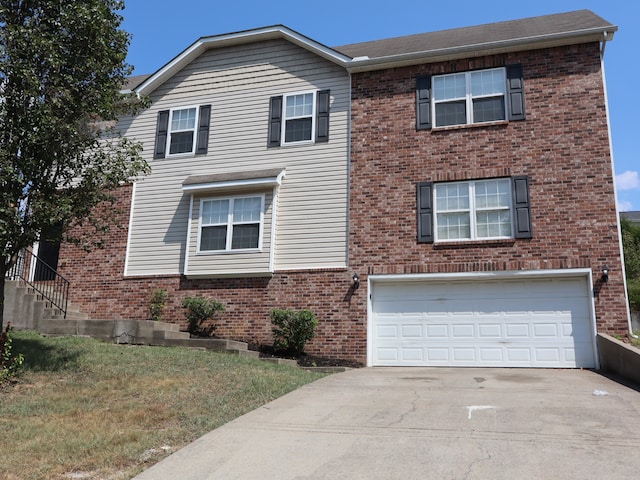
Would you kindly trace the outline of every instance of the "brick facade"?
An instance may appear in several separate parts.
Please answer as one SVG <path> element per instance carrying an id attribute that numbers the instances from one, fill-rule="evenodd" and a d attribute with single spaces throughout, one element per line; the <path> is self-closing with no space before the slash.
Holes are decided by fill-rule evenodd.
<path id="1" fill-rule="evenodd" d="M 624 334 L 628 329 L 619 245 L 605 100 L 598 43 L 594 43 L 415 66 L 352 75 L 351 224 L 350 253 L 352 269 L 367 274 L 490 271 L 589 268 L 593 270 L 597 324 L 600 331 Z M 512 176 L 525 175 L 529 177 L 533 238 L 523 240 L 417 244 L 416 183 L 426 181 L 435 182 Z M 498 123 L 487 126 L 451 127 L 417 131 L 415 126 L 416 76 L 441 74 L 501 66 L 521 63 L 524 69 L 526 120 Z M 600 281 L 601 270 L 606 264 L 611 270 L 609 282 L 603 285 Z"/>
<path id="2" fill-rule="evenodd" d="M 71 301 L 94 318 L 147 318 L 151 290 L 164 287 L 170 293 L 166 320 L 184 324 L 181 300 L 188 295 L 205 295 L 225 303 L 227 309 L 215 333 L 224 337 L 260 344 L 271 344 L 270 310 L 274 308 L 310 308 L 321 319 L 317 337 L 308 345 L 307 352 L 366 363 L 367 274 L 491 271 L 592 268 L 598 330 L 614 334 L 628 331 L 619 245 L 606 111 L 598 43 L 594 43 L 353 74 L 351 144 L 349 270 L 279 272 L 270 278 L 187 280 L 181 276 L 124 278 L 124 270 L 131 187 L 123 187 L 119 193 L 120 218 L 106 239 L 106 248 L 88 254 L 71 246 L 63 246 L 60 256 L 60 272 L 72 281 Z M 424 181 L 447 181 L 512 176 L 525 175 L 529 177 L 533 239 L 420 245 L 416 238 L 416 183 Z M 479 126 L 415 130 L 415 76 L 446 73 L 501 66 L 520 62 L 524 67 L 526 120 Z M 363 286 L 354 293 L 350 276 L 357 271 Z M 599 279 L 603 265 L 610 267 L 609 283 L 602 284 Z"/>

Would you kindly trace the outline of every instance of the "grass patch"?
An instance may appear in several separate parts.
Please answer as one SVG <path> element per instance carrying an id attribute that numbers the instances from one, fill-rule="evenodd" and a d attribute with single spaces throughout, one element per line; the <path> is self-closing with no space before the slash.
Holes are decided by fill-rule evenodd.
<path id="1" fill-rule="evenodd" d="M 115 480 L 128 479 L 205 433 L 237 417 L 322 376 L 293 367 L 271 364 L 234 355 L 180 348 L 115 345 L 85 338 L 44 338 L 33 332 L 15 332 L 14 351 L 25 354 L 24 368 L 16 383 L 0 391 L 0 445 L 4 446 L 4 455 L 0 456 L 0 478 L 9 480 L 86 478 Z"/>

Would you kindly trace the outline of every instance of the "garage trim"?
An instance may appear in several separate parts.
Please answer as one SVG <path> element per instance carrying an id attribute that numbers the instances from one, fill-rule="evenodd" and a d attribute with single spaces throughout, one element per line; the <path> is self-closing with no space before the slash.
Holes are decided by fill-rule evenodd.
<path id="1" fill-rule="evenodd" d="M 578 269 L 527 270 L 515 271 L 468 272 L 458 273 L 434 273 L 412 274 L 377 274 L 369 275 L 367 284 L 368 288 L 367 307 L 367 366 L 373 366 L 374 331 L 373 299 L 372 294 L 375 284 L 382 284 L 388 282 L 436 282 L 451 281 L 488 280 L 502 280 L 534 278 L 550 278 L 554 279 L 572 277 L 572 278 L 581 277 L 586 279 L 589 290 L 587 293 L 590 299 L 589 304 L 589 311 L 590 331 L 594 340 L 592 344 L 596 370 L 600 368 L 597 347 L 595 340 L 597 333 L 595 318 L 595 304 L 594 300 L 592 270 L 587 268 Z"/>

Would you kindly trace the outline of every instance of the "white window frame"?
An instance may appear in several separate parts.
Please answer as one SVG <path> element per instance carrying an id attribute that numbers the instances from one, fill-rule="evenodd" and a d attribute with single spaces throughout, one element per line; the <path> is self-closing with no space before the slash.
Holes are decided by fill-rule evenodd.
<path id="1" fill-rule="evenodd" d="M 244 195 L 217 197 L 208 197 L 200 199 L 199 219 L 197 245 L 197 254 L 243 253 L 250 252 L 262 252 L 264 228 L 265 194 L 248 194 Z M 260 213 L 258 239 L 258 244 L 256 248 L 232 249 L 233 229 L 235 225 L 254 224 L 257 222 L 235 222 L 233 219 L 233 205 L 236 200 L 248 198 L 260 198 Z M 229 200 L 229 208 L 226 225 L 227 231 L 225 249 L 215 250 L 202 250 L 201 245 L 202 229 L 208 226 L 219 226 L 224 224 L 204 224 L 202 216 L 203 208 L 204 203 L 208 201 L 224 201 Z"/>
<path id="2" fill-rule="evenodd" d="M 172 108 L 170 110 L 167 131 L 166 157 L 177 157 L 194 155 L 196 146 L 198 130 L 200 110 L 200 105 L 191 105 L 189 106 L 183 106 Z M 172 131 L 172 123 L 174 112 L 185 110 L 189 110 L 190 109 L 195 109 L 195 120 L 193 129 L 187 129 Z M 174 133 L 181 133 L 188 132 L 193 131 L 193 139 L 191 149 L 189 152 L 185 152 L 170 154 L 171 145 L 171 138 Z"/>
<path id="3" fill-rule="evenodd" d="M 451 182 L 444 182 L 434 183 L 433 194 L 433 206 L 434 238 L 436 242 L 457 242 L 511 239 L 515 239 L 514 226 L 514 214 L 512 184 L 512 179 L 508 177 Z M 476 206 L 476 185 L 482 183 L 490 182 L 503 181 L 508 184 L 509 200 L 509 205 L 504 207 L 486 208 L 480 208 Z M 508 211 L 510 218 L 510 234 L 506 236 L 478 237 L 477 222 L 476 216 L 478 212 L 487 212 Z M 438 214 L 465 213 L 469 212 L 470 230 L 470 237 L 453 239 L 447 238 L 439 238 L 438 219 Z M 469 208 L 463 209 L 439 210 L 437 203 L 437 189 L 444 186 L 468 184 L 469 194 Z"/>
<path id="4" fill-rule="evenodd" d="M 305 91 L 286 94 L 283 95 L 281 141 L 281 145 L 294 145 L 314 143 L 316 134 L 316 121 L 317 99 L 317 90 L 311 90 L 309 91 Z M 286 141 L 287 121 L 306 118 L 310 115 L 287 117 L 287 98 L 298 96 L 312 94 L 312 99 L 311 127 L 311 137 L 309 140 L 305 140 L 288 142 Z"/>
<path id="5" fill-rule="evenodd" d="M 506 67 L 499 67 L 494 68 L 477 70 L 440 75 L 434 76 L 432 102 L 432 112 L 433 124 L 435 128 L 443 128 L 464 125 L 490 123 L 508 120 L 508 100 L 507 96 L 508 94 L 506 72 Z M 488 72 L 490 71 L 501 71 L 504 83 L 504 92 L 500 94 L 477 95 L 473 96 L 471 92 L 471 78 L 472 74 L 480 72 Z M 473 100 L 485 98 L 498 98 L 501 97 L 504 99 L 504 120 L 475 121 L 473 117 Z M 436 100 L 435 89 L 435 79 L 446 77 L 455 76 L 458 75 L 465 75 L 465 97 L 448 98 L 444 100 Z M 465 100 L 466 116 L 466 123 L 443 125 L 438 125 L 436 111 L 436 105 L 442 103 L 448 103 Z"/>

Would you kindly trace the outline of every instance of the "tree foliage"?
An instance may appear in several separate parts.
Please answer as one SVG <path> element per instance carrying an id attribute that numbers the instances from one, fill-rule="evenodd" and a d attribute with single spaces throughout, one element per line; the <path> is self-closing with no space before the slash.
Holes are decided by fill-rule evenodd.
<path id="1" fill-rule="evenodd" d="M 74 225 L 90 223 L 98 232 L 107 228 L 113 200 L 112 192 L 120 185 L 146 170 L 139 144 L 119 135 L 114 126 L 117 119 L 143 105 L 133 96 L 120 93 L 125 81 L 132 69 L 126 62 L 129 34 L 121 29 L 123 2 L 115 0 L 0 0 L 0 144 L 0 283 L 0 300 L 3 299 L 5 273 L 19 251 L 39 240 L 57 241 L 62 234 L 56 226 L 61 225 L 68 236 Z M 91 246 L 90 236 L 66 239 Z M 3 321 L 0 307 L 0 328 Z M 95 209 L 98 204 L 107 207 Z"/>
<path id="2" fill-rule="evenodd" d="M 640 311 L 640 225 L 635 225 L 627 219 L 621 218 L 621 224 L 622 236 L 624 259 L 625 269 L 630 307 L 634 310 Z"/>

